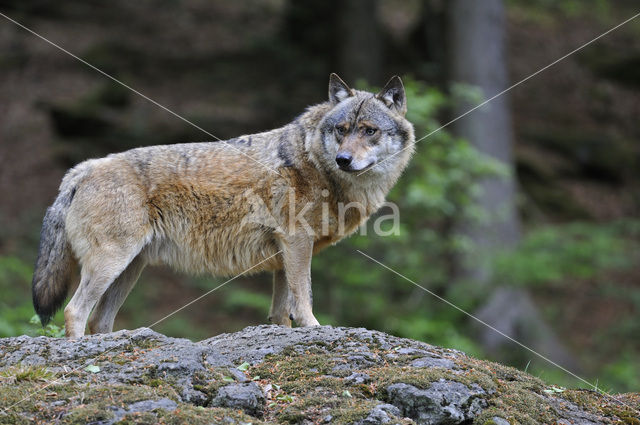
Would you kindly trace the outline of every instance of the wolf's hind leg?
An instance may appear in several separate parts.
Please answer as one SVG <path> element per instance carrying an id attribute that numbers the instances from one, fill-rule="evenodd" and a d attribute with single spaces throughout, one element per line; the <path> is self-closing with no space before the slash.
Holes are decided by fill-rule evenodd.
<path id="1" fill-rule="evenodd" d="M 131 260 L 131 256 L 120 253 L 116 254 L 112 252 L 94 252 L 89 260 L 82 263 L 81 278 L 80 283 L 75 293 L 66 307 L 64 311 L 66 332 L 66 336 L 70 338 L 78 338 L 84 335 L 87 319 L 92 309 L 111 284 L 126 268 Z"/>
<path id="2" fill-rule="evenodd" d="M 90 333 L 94 334 L 99 333 L 107 333 L 112 332 L 114 320 L 118 311 L 124 302 L 126 298 L 136 283 L 142 271 L 146 265 L 146 261 L 140 253 L 116 279 L 108 288 L 102 296 L 92 313 L 88 324 Z"/>
<path id="3" fill-rule="evenodd" d="M 284 270 L 278 270 L 273 272 L 273 288 L 272 301 L 269 316 L 269 320 L 273 323 L 291 328 L 291 321 L 289 317 L 291 313 L 288 285 Z"/>

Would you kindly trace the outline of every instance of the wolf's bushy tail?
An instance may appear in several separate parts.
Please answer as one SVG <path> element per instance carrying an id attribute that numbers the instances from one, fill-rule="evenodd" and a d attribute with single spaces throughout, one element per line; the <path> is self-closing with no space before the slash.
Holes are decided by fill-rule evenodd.
<path id="1" fill-rule="evenodd" d="M 69 244 L 66 237 L 65 226 L 66 215 L 75 194 L 79 176 L 79 170 L 73 169 L 65 177 L 61 185 L 59 194 L 55 201 L 47 210 L 43 222 L 39 247 L 32 283 L 32 295 L 34 308 L 41 320 L 42 326 L 46 325 L 60 308 L 65 300 L 71 283 L 75 261 Z"/>

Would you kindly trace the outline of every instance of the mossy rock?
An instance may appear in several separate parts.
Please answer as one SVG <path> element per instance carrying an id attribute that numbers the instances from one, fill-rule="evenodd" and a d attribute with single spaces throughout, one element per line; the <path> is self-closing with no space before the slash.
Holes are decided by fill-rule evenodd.
<path id="1" fill-rule="evenodd" d="M 289 329 L 276 326 L 257 326 L 232 334 L 225 334 L 197 343 L 182 339 L 169 338 L 146 329 L 85 337 L 78 341 L 40 337 L 0 338 L 0 423 L 115 423 L 296 423 L 424 423 L 477 424 L 608 423 L 636 424 L 640 399 L 638 394 L 619 395 L 614 398 L 592 391 L 559 389 L 514 368 L 469 357 L 463 353 L 364 329 L 321 327 Z M 87 363 L 99 367 L 86 369 Z M 227 404 L 223 397 L 233 397 Z M 252 399 L 244 405 L 245 396 Z"/>

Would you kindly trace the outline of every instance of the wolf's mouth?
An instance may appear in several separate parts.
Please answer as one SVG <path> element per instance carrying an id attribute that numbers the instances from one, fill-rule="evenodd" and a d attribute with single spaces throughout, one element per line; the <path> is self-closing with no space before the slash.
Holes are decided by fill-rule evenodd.
<path id="1" fill-rule="evenodd" d="M 357 173 L 365 171 L 369 169 L 375 165 L 375 161 L 373 161 L 363 168 L 355 169 L 350 166 L 343 167 L 339 167 L 339 169 L 345 172 L 350 173 Z"/>

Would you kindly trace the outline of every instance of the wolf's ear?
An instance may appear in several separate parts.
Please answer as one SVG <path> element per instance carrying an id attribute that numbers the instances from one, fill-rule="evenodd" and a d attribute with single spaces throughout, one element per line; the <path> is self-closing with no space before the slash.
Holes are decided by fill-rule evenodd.
<path id="1" fill-rule="evenodd" d="M 401 79 L 397 76 L 393 76 L 387 83 L 383 89 L 375 97 L 385 103 L 390 109 L 394 110 L 403 115 L 405 115 L 407 111 L 406 99 L 404 87 Z"/>
<path id="2" fill-rule="evenodd" d="M 349 97 L 354 95 L 353 91 L 349 88 L 347 84 L 335 73 L 331 73 L 329 83 L 329 98 L 332 104 L 336 104 L 340 102 Z"/>

